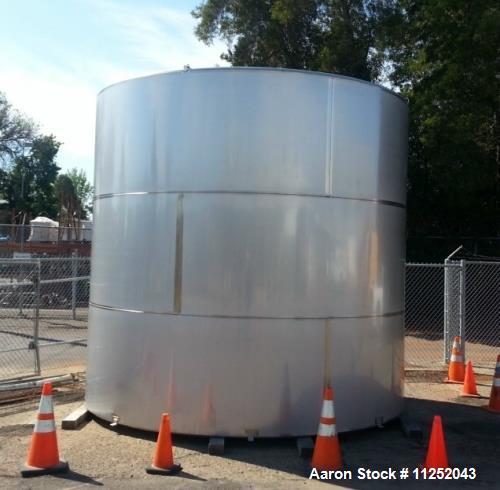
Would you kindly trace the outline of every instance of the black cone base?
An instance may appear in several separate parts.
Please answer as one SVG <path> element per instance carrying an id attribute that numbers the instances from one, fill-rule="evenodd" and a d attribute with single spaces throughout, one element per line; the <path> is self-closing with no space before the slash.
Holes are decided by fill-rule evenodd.
<path id="1" fill-rule="evenodd" d="M 68 462 L 61 460 L 58 465 L 52 467 L 46 468 L 40 468 L 24 465 L 21 470 L 21 476 L 25 478 L 52 474 L 65 473 L 69 471 L 69 466 Z"/>
<path id="2" fill-rule="evenodd" d="M 181 465 L 175 464 L 168 468 L 160 468 L 152 465 L 146 468 L 146 473 L 150 474 L 159 475 L 174 475 L 180 472 L 182 469 Z"/>

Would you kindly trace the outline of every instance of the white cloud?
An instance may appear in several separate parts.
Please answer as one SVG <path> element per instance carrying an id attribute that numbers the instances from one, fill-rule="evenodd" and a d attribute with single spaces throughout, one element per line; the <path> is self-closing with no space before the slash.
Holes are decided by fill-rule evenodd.
<path id="1" fill-rule="evenodd" d="M 121 35 L 132 54 L 140 59 L 149 61 L 155 69 L 164 70 L 182 69 L 184 65 L 188 64 L 193 68 L 209 67 L 218 64 L 222 66 L 228 64 L 220 59 L 220 54 L 225 51 L 225 44 L 218 42 L 208 46 L 195 39 L 194 32 L 196 21 L 189 12 L 176 10 L 166 7 L 156 7 L 149 5 L 141 4 L 135 7 L 112 1 L 99 0 L 94 3 L 108 19 L 119 28 Z"/>
<path id="2" fill-rule="evenodd" d="M 126 79 L 162 71 L 180 69 L 187 64 L 194 68 L 226 64 L 218 57 L 225 49 L 221 42 L 208 47 L 197 41 L 193 33 L 196 22 L 189 13 L 162 6 L 156 7 L 139 3 L 135 6 L 128 6 L 115 1 L 89 0 L 89 15 L 95 15 L 96 21 L 114 42 L 113 50 L 119 50 L 123 55 L 110 61 L 106 59 L 107 50 L 91 54 L 75 53 L 69 48 L 58 53 L 59 57 L 57 64 L 35 58 L 31 53 L 11 46 L 0 53 L 0 90 L 5 91 L 10 102 L 40 124 L 43 132 L 55 134 L 56 138 L 63 142 L 57 162 L 65 169 L 81 165 L 92 179 L 93 172 L 96 94 L 105 86 Z"/>
<path id="3" fill-rule="evenodd" d="M 17 52 L 15 56 L 16 63 L 12 63 L 12 57 L 0 59 L 0 63 L 2 67 L 0 77 L 0 89 L 5 92 L 10 103 L 38 123 L 42 132 L 54 134 L 58 140 L 65 144 L 61 147 L 59 162 L 71 166 L 82 160 L 87 160 L 92 156 L 94 144 L 96 92 L 93 87 L 63 70 L 38 60 L 33 59 L 24 53 Z M 69 162 L 63 162 L 62 156 L 69 157 Z M 87 173 L 92 169 L 85 165 Z"/>

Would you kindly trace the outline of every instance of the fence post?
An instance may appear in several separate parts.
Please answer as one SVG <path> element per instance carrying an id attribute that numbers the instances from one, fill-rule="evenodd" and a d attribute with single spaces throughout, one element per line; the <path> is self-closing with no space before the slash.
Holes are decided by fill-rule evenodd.
<path id="1" fill-rule="evenodd" d="M 450 279 L 449 270 L 449 260 L 445 258 L 444 265 L 444 313 L 443 336 L 443 360 L 446 365 L 449 361 L 449 345 L 448 347 L 449 339 L 449 277 Z"/>
<path id="2" fill-rule="evenodd" d="M 40 376 L 41 372 L 40 358 L 39 341 L 39 327 L 40 305 L 41 296 L 40 292 L 41 270 L 41 263 L 39 259 L 37 262 L 37 269 L 35 273 L 33 281 L 34 285 L 34 302 L 35 306 L 34 323 L 34 328 L 33 339 L 35 354 L 35 373 Z"/>
<path id="3" fill-rule="evenodd" d="M 18 317 L 21 318 L 27 318 L 23 311 L 24 303 L 24 291 L 22 287 L 18 289 L 17 293 L 18 297 L 18 308 L 19 306 Z M 19 280 L 24 281 L 26 272 L 28 269 L 23 266 L 25 265 L 21 262 L 19 262 L 18 268 L 18 282 L 20 281 Z"/>
<path id="4" fill-rule="evenodd" d="M 459 331 L 461 339 L 461 348 L 462 354 L 465 360 L 465 352 L 466 330 L 466 261 L 461 259 L 460 264 L 460 281 L 459 314 L 460 321 L 459 322 Z"/>
<path id="5" fill-rule="evenodd" d="M 77 259 L 78 253 L 79 252 L 75 251 L 72 254 L 72 279 L 73 277 L 72 284 L 72 319 L 76 321 L 76 293 L 77 289 L 76 284 L 76 279 L 78 271 L 78 267 L 77 269 L 78 264 Z"/>
<path id="6" fill-rule="evenodd" d="M 24 242 L 25 238 L 24 221 L 21 225 L 21 236 L 20 251 L 23 252 L 24 252 Z"/>
<path id="7" fill-rule="evenodd" d="M 18 309 L 19 307 L 18 316 L 20 318 L 24 318 L 25 316 L 23 310 L 23 302 L 24 304 L 23 295 L 23 289 L 19 288 L 17 292 L 18 298 Z M 22 272 L 19 272 L 18 282 L 19 282 L 19 278 L 20 276 L 22 281 L 23 279 L 21 273 Z M 20 264 L 20 270 L 22 270 L 22 266 Z"/>
<path id="8" fill-rule="evenodd" d="M 454 292 L 454 288 L 450 289 L 450 282 L 455 280 L 455 271 L 450 266 L 452 263 L 450 259 L 464 247 L 461 245 L 445 258 L 444 263 L 445 266 L 444 277 L 445 282 L 444 285 L 444 357 L 445 363 L 449 363 L 452 340 L 450 338 L 451 329 L 450 325 L 453 320 L 452 315 L 452 305 L 450 299 L 450 294 Z"/>

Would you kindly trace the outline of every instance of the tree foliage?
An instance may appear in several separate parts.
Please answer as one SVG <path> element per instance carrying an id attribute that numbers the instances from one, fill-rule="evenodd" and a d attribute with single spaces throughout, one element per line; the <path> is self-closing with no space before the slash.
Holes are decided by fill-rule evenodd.
<path id="1" fill-rule="evenodd" d="M 87 219 L 92 212 L 92 207 L 93 187 L 88 180 L 85 171 L 81 169 L 74 168 L 58 176 L 56 183 L 56 191 L 57 195 L 62 194 L 66 204 L 66 209 L 69 209 L 69 202 L 74 201 L 73 207 L 78 214 L 78 218 L 83 219 Z"/>
<path id="2" fill-rule="evenodd" d="M 193 12 L 194 17 L 199 20 L 195 33 L 199 39 L 208 44 L 216 37 L 227 41 L 228 49 L 221 57 L 237 66 L 268 66 L 336 72 L 368 80 L 377 78 L 380 74 L 383 59 L 377 47 L 377 33 L 379 19 L 384 13 L 384 2 L 377 0 L 330 0 L 326 1 L 312 0 L 209 0 L 199 5 Z"/>
<path id="3" fill-rule="evenodd" d="M 217 38 L 225 40 L 228 47 L 222 57 L 235 66 L 270 66 L 329 71 L 373 81 L 382 81 L 408 98 L 410 107 L 410 147 L 408 167 L 408 235 L 418 237 L 436 235 L 450 237 L 500 237 L 500 6 L 496 0 L 337 0 L 206 0 L 192 12 L 198 23 L 195 33 L 206 44 Z M 433 250 L 424 250 L 419 259 L 429 258 Z M 498 246 L 494 253 L 500 255 Z"/>
<path id="4" fill-rule="evenodd" d="M 48 136 L 37 136 L 29 142 L 29 150 L 25 153 L 15 157 L 10 169 L 0 169 L 0 190 L 4 199 L 8 201 L 15 222 L 21 223 L 26 221 L 31 217 L 39 215 L 55 217 L 57 213 L 57 200 L 54 193 L 54 184 L 59 168 L 54 161 L 60 145 L 53 135 Z"/>
<path id="5" fill-rule="evenodd" d="M 9 163 L 17 156 L 29 147 L 36 133 L 36 127 L 32 120 L 25 117 L 13 108 L 9 103 L 4 93 L 0 92 L 0 161 L 5 164 Z"/>
<path id="6" fill-rule="evenodd" d="M 84 171 L 74 168 L 65 174 L 57 175 L 60 169 L 55 162 L 61 143 L 57 141 L 53 135 L 41 135 L 35 123 L 13 108 L 4 94 L 0 91 L 0 163 L 0 197 L 8 203 L 13 223 L 25 223 L 33 217 L 41 215 L 56 219 L 87 219 L 92 210 L 93 187 L 88 181 Z M 71 218 L 66 213 L 71 213 Z"/>
<path id="7" fill-rule="evenodd" d="M 395 15 L 399 29 L 391 32 L 389 50 L 393 65 L 392 82 L 408 96 L 410 105 L 409 206 L 408 210 L 409 228 L 414 235 L 473 236 L 493 236 L 498 234 L 500 185 L 500 120 L 500 8 L 497 2 L 486 0 L 407 0 L 399 2 L 400 9 Z"/>
<path id="8" fill-rule="evenodd" d="M 60 144 L 53 135 L 41 135 L 35 123 L 21 114 L 12 107 L 4 94 L 0 91 L 0 159 L 2 163 L 0 170 L 0 193 L 3 199 L 7 201 L 14 222 L 22 223 L 36 215 L 54 216 L 57 211 L 57 204 L 53 190 L 53 185 L 59 169 L 55 162 Z"/>

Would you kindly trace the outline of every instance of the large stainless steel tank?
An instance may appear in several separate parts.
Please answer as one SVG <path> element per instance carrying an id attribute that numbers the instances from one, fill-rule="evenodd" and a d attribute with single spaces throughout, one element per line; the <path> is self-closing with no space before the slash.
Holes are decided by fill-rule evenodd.
<path id="1" fill-rule="evenodd" d="M 174 433 L 229 436 L 275 436 L 315 434 L 324 383 L 331 382 L 335 390 L 337 423 L 340 431 L 364 428 L 400 414 L 403 365 L 403 295 L 407 105 L 400 97 L 376 85 L 335 75 L 276 69 L 233 68 L 180 71 L 131 80 L 108 87 L 98 96 L 96 151 L 96 187 L 86 404 L 93 413 L 107 420 L 118 417 L 120 424 L 156 431 L 162 410 L 171 412 Z"/>

